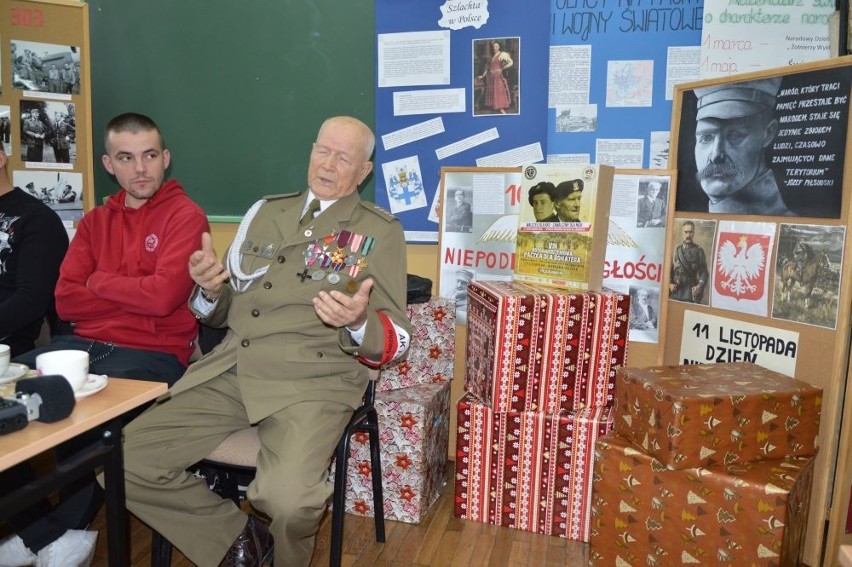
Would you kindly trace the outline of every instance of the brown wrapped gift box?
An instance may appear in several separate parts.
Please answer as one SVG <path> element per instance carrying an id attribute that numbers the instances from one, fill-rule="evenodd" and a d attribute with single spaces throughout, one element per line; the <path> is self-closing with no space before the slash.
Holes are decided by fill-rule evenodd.
<path id="1" fill-rule="evenodd" d="M 598 439 L 595 450 L 590 565 L 624 567 L 686 565 L 714 565 L 784 567 L 797 565 L 807 525 L 814 457 L 789 457 L 779 460 L 739 463 L 728 466 L 672 470 L 641 451 L 621 436 L 612 433 Z"/>
<path id="2" fill-rule="evenodd" d="M 616 431 L 670 468 L 681 469 L 698 466 L 721 465 L 782 458 L 786 455 L 816 455 L 822 395 L 821 389 L 751 363 L 728 363 L 701 365 L 665 366 L 639 369 L 623 368 L 616 377 L 614 423 Z"/>
<path id="3" fill-rule="evenodd" d="M 630 296 L 626 294 L 549 288 L 514 282 L 471 281 L 468 288 L 468 331 L 466 353 L 465 389 L 487 404 L 496 412 L 524 411 L 569 412 L 593 406 L 611 406 L 616 370 L 626 363 Z"/>

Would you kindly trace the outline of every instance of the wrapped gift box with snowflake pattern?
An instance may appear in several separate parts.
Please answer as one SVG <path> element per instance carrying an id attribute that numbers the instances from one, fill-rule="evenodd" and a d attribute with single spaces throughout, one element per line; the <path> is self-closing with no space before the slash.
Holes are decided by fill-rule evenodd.
<path id="1" fill-rule="evenodd" d="M 590 549 L 590 565 L 629 567 L 705 565 L 783 567 L 797 567 L 806 532 L 815 457 L 790 456 L 781 459 L 673 470 L 614 432 L 598 439 L 595 450 Z"/>
<path id="2" fill-rule="evenodd" d="M 742 362 L 699 365 L 665 366 L 638 369 L 625 367 L 616 378 L 615 428 L 618 433 L 670 468 L 680 469 L 698 466 L 721 465 L 782 458 L 786 455 L 816 455 L 820 420 L 822 389 L 751 363 Z"/>
<path id="3" fill-rule="evenodd" d="M 381 380 L 377 383 L 377 391 L 381 392 L 428 383 L 439 383 L 451 380 L 454 375 L 455 351 L 455 300 L 444 298 L 434 297 L 427 302 L 416 304 L 408 304 L 406 309 L 413 328 L 410 346 L 404 358 L 382 368 Z"/>
<path id="4" fill-rule="evenodd" d="M 446 479 L 449 432 L 450 382 L 423 384 L 403 389 L 377 393 L 376 404 L 378 415 L 385 519 L 418 524 L 438 497 Z M 358 433 L 351 439 L 347 479 L 346 511 L 356 515 L 373 516 L 372 474 L 367 433 Z"/>
<path id="5" fill-rule="evenodd" d="M 546 413 L 571 412 L 588 407 L 611 405 L 616 371 L 626 363 L 630 296 L 621 293 L 557 289 L 515 282 L 471 281 L 468 288 L 468 330 L 466 352 L 465 389 L 487 404 L 496 412 L 542 411 Z"/>
<path id="6" fill-rule="evenodd" d="M 468 393 L 457 403 L 458 423 L 456 453 L 454 515 L 459 518 L 588 542 L 594 442 L 612 428 L 611 408 L 603 407 L 588 408 L 571 413 L 515 412 L 496 413 Z"/>

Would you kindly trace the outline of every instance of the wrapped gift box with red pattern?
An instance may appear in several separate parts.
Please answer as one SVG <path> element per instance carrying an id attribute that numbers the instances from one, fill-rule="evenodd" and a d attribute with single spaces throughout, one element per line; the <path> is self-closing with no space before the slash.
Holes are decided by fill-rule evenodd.
<path id="1" fill-rule="evenodd" d="M 458 402 L 458 424 L 455 469 L 455 516 L 464 519 L 568 538 L 577 541 L 588 541 L 594 443 L 598 436 L 606 433 L 611 427 L 611 408 L 602 407 L 588 408 L 572 413 L 515 412 L 495 413 L 468 393 Z"/>
<path id="2" fill-rule="evenodd" d="M 497 412 L 541 411 L 547 413 L 578 410 L 586 407 L 611 405 L 616 370 L 625 364 L 630 296 L 626 294 L 558 289 L 513 282 L 471 281 L 468 288 L 468 325 L 465 388 Z"/>
<path id="3" fill-rule="evenodd" d="M 382 368 L 382 376 L 377 385 L 377 391 L 382 392 L 427 383 L 438 383 L 451 380 L 454 375 L 455 351 L 455 300 L 444 298 L 434 297 L 427 302 L 407 305 L 407 314 L 412 324 L 413 331 L 409 348 L 403 360 L 397 361 Z"/>
<path id="4" fill-rule="evenodd" d="M 447 458 L 449 434 L 450 382 L 423 384 L 403 389 L 377 393 L 376 402 L 379 421 L 385 519 L 419 523 L 439 494 L 446 481 Z M 351 440 L 347 477 L 346 511 L 358 515 L 373 516 L 372 477 L 367 433 L 357 433 Z"/>
<path id="5" fill-rule="evenodd" d="M 786 455 L 816 455 L 821 405 L 821 389 L 751 363 L 717 364 L 672 366 L 621 369 L 616 379 L 616 400 L 614 418 L 616 431 L 670 468 L 680 469 L 698 466 L 721 465 L 782 458 Z"/>
<path id="6" fill-rule="evenodd" d="M 705 565 L 793 567 L 797 565 L 807 526 L 814 457 L 790 456 L 782 459 L 674 470 L 640 450 L 615 432 L 598 439 L 595 452 L 590 557 L 590 565 L 633 567 L 684 565 Z"/>

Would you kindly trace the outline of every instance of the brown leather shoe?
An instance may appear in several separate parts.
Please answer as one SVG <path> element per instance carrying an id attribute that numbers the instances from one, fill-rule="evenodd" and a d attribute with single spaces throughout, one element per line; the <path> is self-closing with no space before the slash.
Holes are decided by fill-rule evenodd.
<path id="1" fill-rule="evenodd" d="M 272 539 L 269 533 L 267 524 L 260 518 L 250 514 L 245 527 L 229 549 L 219 567 L 260 567 L 272 560 Z"/>

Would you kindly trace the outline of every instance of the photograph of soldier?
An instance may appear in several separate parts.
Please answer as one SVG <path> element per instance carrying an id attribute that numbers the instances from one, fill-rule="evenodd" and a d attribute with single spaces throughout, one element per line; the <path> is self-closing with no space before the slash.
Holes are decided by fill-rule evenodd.
<path id="1" fill-rule="evenodd" d="M 773 318 L 793 321 L 832 329 L 836 328 L 839 295 L 840 271 L 842 264 L 845 235 L 845 226 L 835 226 L 793 224 L 781 224 L 779 228 L 778 249 L 776 257 L 773 302 L 771 312 Z"/>
<path id="2" fill-rule="evenodd" d="M 572 180 L 560 182 L 556 187 L 554 193 L 554 198 L 555 208 L 560 222 L 581 222 L 582 198 L 582 193 L 584 189 L 584 183 L 582 179 L 574 179 Z"/>
<path id="3" fill-rule="evenodd" d="M 467 287 L 469 282 L 474 278 L 475 274 L 473 270 L 468 268 L 447 266 L 447 268 L 441 276 L 446 277 L 448 281 L 454 281 L 452 296 L 455 301 L 457 321 L 460 317 L 463 322 L 467 322 L 467 308 L 468 302 Z"/>
<path id="4" fill-rule="evenodd" d="M 66 164 L 69 170 L 76 159 L 76 132 L 75 107 L 73 103 L 49 101 L 20 101 L 21 121 L 21 154 L 24 162 Z"/>
<path id="5" fill-rule="evenodd" d="M 716 221 L 708 220 L 677 220 L 676 225 L 676 234 L 680 235 L 681 242 L 675 248 L 672 259 L 671 270 L 668 286 L 670 299 L 686 302 L 707 305 L 709 301 L 709 295 L 705 293 L 710 277 L 706 251 L 712 250 L 716 227 Z"/>
<path id="6" fill-rule="evenodd" d="M 530 188 L 528 192 L 528 200 L 533 212 L 535 222 L 558 222 L 559 220 L 555 207 L 554 198 L 556 191 L 556 186 L 552 183 L 547 181 L 543 181 Z"/>
<path id="7" fill-rule="evenodd" d="M 79 67 L 80 63 L 79 48 L 72 46 L 16 40 L 11 40 L 11 64 L 14 88 L 22 90 L 61 94 L 79 94 Z"/>
<path id="8" fill-rule="evenodd" d="M 15 170 L 12 177 L 13 186 L 18 187 L 29 194 L 39 199 L 53 209 L 62 220 L 70 221 L 82 219 L 83 209 L 83 178 L 81 173 L 69 171 L 49 171 Z"/>

